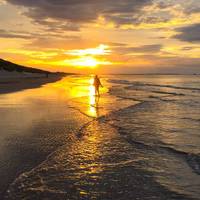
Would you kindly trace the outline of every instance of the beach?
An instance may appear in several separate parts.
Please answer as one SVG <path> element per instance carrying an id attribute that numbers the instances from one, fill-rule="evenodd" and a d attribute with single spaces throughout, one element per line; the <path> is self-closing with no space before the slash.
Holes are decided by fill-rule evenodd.
<path id="1" fill-rule="evenodd" d="M 50 74 L 49 73 L 48 78 L 46 74 L 39 74 L 25 73 L 13 72 L 9 72 L 2 70 L 0 70 L 0 94 L 3 94 L 18 91 L 26 89 L 36 88 L 39 87 L 44 84 L 53 82 L 57 81 L 62 78 L 62 75 L 56 74 Z"/>
<path id="2" fill-rule="evenodd" d="M 176 76 L 170 75 L 107 75 L 100 77 L 103 85 L 100 98 L 96 97 L 91 82 L 92 76 L 74 75 L 61 78 L 41 78 L 29 80 L 30 84 L 26 82 L 13 84 L 9 81 L 0 84 L 0 115 L 3 116 L 0 122 L 0 178 L 0 198 L 9 200 L 34 199 L 99 199 L 107 200 L 114 199 L 123 200 L 127 199 L 186 200 L 199 199 L 200 194 L 199 190 L 200 184 L 200 156 L 199 123 L 200 81 L 199 76 L 187 75 Z"/>

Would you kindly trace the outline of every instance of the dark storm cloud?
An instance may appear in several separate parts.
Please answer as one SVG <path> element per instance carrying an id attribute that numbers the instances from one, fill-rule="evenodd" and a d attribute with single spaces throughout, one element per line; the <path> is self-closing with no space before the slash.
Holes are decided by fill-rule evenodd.
<path id="1" fill-rule="evenodd" d="M 175 30 L 179 33 L 177 34 L 173 37 L 182 41 L 191 42 L 200 42 L 200 23 L 197 24 L 194 24 L 189 26 L 183 27 L 177 29 Z"/>
<path id="2" fill-rule="evenodd" d="M 137 23 L 137 17 L 140 12 L 144 6 L 151 4 L 153 0 L 92 0 L 34 0 L 7 0 L 9 3 L 26 7 L 28 10 L 25 14 L 35 20 L 35 22 L 43 25 L 50 26 L 54 26 L 56 22 L 58 23 L 62 23 L 62 27 L 59 28 L 68 30 L 68 28 L 72 27 L 72 29 L 77 30 L 77 27 L 73 27 L 74 22 L 80 26 L 84 23 L 94 22 L 100 16 L 104 16 L 106 20 L 112 21 L 118 25 L 128 24 L 132 24 Z M 47 19 L 53 19 L 53 22 Z"/>

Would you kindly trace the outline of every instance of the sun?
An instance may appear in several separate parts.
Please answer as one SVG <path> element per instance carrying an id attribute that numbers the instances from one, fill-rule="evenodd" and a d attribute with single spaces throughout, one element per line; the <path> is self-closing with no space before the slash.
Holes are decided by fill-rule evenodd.
<path id="1" fill-rule="evenodd" d="M 84 56 L 73 60 L 71 60 L 70 64 L 73 66 L 82 67 L 86 67 L 95 68 L 100 65 L 107 65 L 111 64 L 111 62 L 97 59 L 91 56 Z"/>
<path id="2" fill-rule="evenodd" d="M 64 53 L 65 54 L 68 56 L 68 59 L 63 60 L 56 64 L 58 64 L 62 66 L 71 66 L 81 68 L 86 68 L 84 67 L 91 68 L 95 68 L 101 65 L 108 65 L 112 64 L 111 62 L 106 60 L 104 56 L 109 55 L 111 52 L 108 45 L 101 44 L 95 48 L 81 49 L 77 49 L 69 50 Z"/>
<path id="3" fill-rule="evenodd" d="M 97 59 L 95 57 L 91 56 L 81 56 L 81 57 L 68 60 L 65 60 L 60 63 L 60 64 L 65 66 L 65 65 L 77 67 L 82 68 L 88 67 L 89 68 L 95 68 L 99 66 L 100 65 L 110 65 L 111 63 L 111 62 L 103 60 Z"/>
<path id="4" fill-rule="evenodd" d="M 97 67 L 99 63 L 98 60 L 94 59 L 96 58 L 90 57 L 81 57 L 77 59 L 76 59 L 71 63 L 73 66 L 84 67 L 88 67 L 93 68 Z"/>

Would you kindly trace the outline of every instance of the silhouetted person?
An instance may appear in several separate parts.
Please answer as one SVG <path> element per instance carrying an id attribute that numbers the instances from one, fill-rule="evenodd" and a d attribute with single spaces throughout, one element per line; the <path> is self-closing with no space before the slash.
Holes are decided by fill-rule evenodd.
<path id="1" fill-rule="evenodd" d="M 99 86 L 103 87 L 98 76 L 96 75 L 95 75 L 93 84 L 95 88 L 95 95 L 101 96 L 100 95 L 99 90 Z"/>

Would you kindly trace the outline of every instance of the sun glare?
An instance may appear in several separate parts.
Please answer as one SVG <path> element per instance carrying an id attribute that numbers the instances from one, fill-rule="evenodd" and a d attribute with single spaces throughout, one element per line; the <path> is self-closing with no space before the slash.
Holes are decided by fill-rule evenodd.
<path id="1" fill-rule="evenodd" d="M 98 47 L 94 48 L 82 49 L 70 50 L 64 53 L 68 55 L 80 56 L 95 55 L 106 55 L 112 52 L 110 51 L 112 50 L 110 50 L 108 45 L 100 44 Z"/>
<path id="2" fill-rule="evenodd" d="M 82 58 L 75 60 L 74 61 L 72 64 L 72 65 L 82 67 L 89 67 L 94 68 L 98 65 L 98 61 L 94 58 L 90 57 L 82 57 Z"/>
<path id="3" fill-rule="evenodd" d="M 113 63 L 109 61 L 103 56 L 110 54 L 111 52 L 108 45 L 100 44 L 99 46 L 95 48 L 81 49 L 73 50 L 69 50 L 64 53 L 68 57 L 67 59 L 54 62 L 51 62 L 51 64 L 59 66 L 70 66 L 80 68 L 84 68 L 86 67 L 91 68 L 95 68 L 100 65 L 110 65 Z"/>
<path id="4" fill-rule="evenodd" d="M 81 49 L 69 50 L 65 52 L 66 55 L 78 57 L 76 58 L 68 59 L 63 62 L 63 65 L 69 65 L 77 67 L 86 67 L 95 68 L 99 65 L 103 65 L 112 64 L 108 61 L 104 61 L 103 56 L 111 53 L 111 50 L 110 50 L 108 45 L 102 44 L 101 44 L 95 48 Z M 94 57 L 97 56 L 102 56 L 102 59 L 98 59 Z"/>
<path id="5" fill-rule="evenodd" d="M 81 57 L 73 59 L 69 59 L 62 61 L 63 62 L 59 64 L 61 65 L 65 65 L 77 67 L 84 67 L 95 68 L 99 65 L 108 65 L 112 63 L 108 61 L 99 60 L 91 56 L 84 56 L 82 57 Z"/>
<path id="6" fill-rule="evenodd" d="M 97 67 L 97 66 L 99 63 L 99 61 L 92 57 L 86 56 L 88 57 L 81 57 L 76 59 L 66 60 L 63 61 L 62 65 L 69 65 L 77 67 L 88 67 L 93 68 Z"/>

